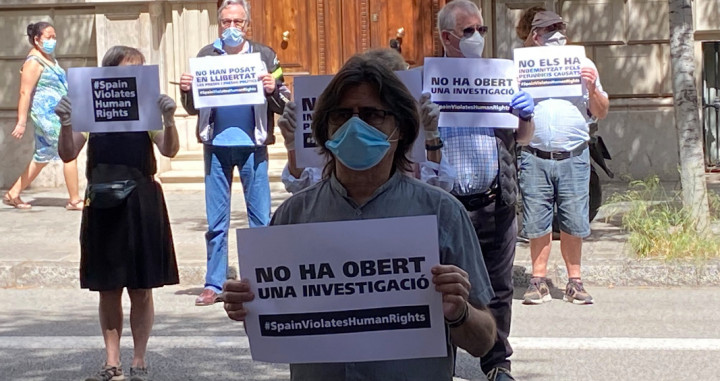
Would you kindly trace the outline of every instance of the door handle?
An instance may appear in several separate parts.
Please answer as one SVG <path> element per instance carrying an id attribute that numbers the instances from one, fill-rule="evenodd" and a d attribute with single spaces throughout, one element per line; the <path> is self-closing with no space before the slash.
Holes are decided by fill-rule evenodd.
<path id="1" fill-rule="evenodd" d="M 401 27 L 396 30 L 396 34 L 395 38 L 390 39 L 389 44 L 391 48 L 396 50 L 400 53 L 402 53 L 402 47 L 403 39 L 405 35 L 405 31 L 404 27 Z"/>
<path id="2" fill-rule="evenodd" d="M 290 38 L 290 32 L 291 31 L 287 30 L 282 33 L 282 41 L 284 42 L 288 42 Z"/>

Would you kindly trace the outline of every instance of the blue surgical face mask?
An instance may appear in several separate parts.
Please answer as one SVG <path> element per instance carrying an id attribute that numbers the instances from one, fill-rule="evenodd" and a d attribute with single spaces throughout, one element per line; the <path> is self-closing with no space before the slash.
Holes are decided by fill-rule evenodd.
<path id="1" fill-rule="evenodd" d="M 347 121 L 333 134 L 332 138 L 325 143 L 325 147 L 332 152 L 335 157 L 344 165 L 352 170 L 362 171 L 373 167 L 381 161 L 388 151 L 390 147 L 389 137 L 377 129 L 371 126 L 357 116 L 353 116 Z M 391 135 L 395 134 L 395 129 Z"/>
<path id="2" fill-rule="evenodd" d="M 55 39 L 48 39 L 42 41 L 42 50 L 49 54 L 53 54 L 54 51 L 56 46 L 57 40 Z"/>
<path id="3" fill-rule="evenodd" d="M 239 29 L 235 27 L 229 27 L 223 31 L 222 36 L 222 40 L 225 45 L 232 47 L 236 47 L 242 44 L 244 40 L 244 32 Z"/>

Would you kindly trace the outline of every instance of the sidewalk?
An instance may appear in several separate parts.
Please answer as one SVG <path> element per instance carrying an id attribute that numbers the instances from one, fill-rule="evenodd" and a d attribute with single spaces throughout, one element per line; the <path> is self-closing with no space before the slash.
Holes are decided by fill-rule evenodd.
<path id="1" fill-rule="evenodd" d="M 23 198 L 33 204 L 32 210 L 21 211 L 0 204 L 0 287 L 79 287 L 78 274 L 80 212 L 65 211 L 66 195 L 64 189 L 36 189 L 23 192 Z M 720 286 L 720 263 L 716 261 L 704 264 L 688 263 L 671 264 L 653 260 L 634 260 L 626 243 L 627 234 L 620 229 L 617 221 L 603 222 L 602 211 L 592 224 L 592 234 L 585 242 L 583 250 L 583 277 L 586 285 L 607 287 L 620 286 Z M 182 284 L 201 286 L 204 282 L 206 260 L 204 234 L 206 227 L 203 191 L 195 189 L 186 191 L 166 190 L 165 194 L 170 216 Z M 530 259 L 528 243 L 519 242 L 517 246 L 515 276 L 516 286 L 521 289 L 529 279 Z M 556 286 L 563 287 L 566 281 L 565 267 L 559 249 L 559 242 L 555 240 L 549 265 L 549 276 Z M 234 186 L 231 229 L 247 227 L 241 186 Z M 271 183 L 273 211 L 288 195 L 279 183 Z M 237 264 L 236 240 L 231 232 L 229 246 L 231 264 Z M 625 188 L 622 184 L 611 183 L 604 186 L 604 194 L 608 196 Z"/>

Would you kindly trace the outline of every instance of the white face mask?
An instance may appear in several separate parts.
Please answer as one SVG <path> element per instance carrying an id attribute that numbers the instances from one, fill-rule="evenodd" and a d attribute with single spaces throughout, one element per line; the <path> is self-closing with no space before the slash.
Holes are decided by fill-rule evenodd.
<path id="1" fill-rule="evenodd" d="M 484 38 L 479 32 L 475 31 L 471 37 L 467 38 L 461 38 L 459 44 L 460 50 L 464 57 L 469 58 L 481 58 L 484 48 Z"/>
<path id="2" fill-rule="evenodd" d="M 557 30 L 553 32 L 547 33 L 541 36 L 541 41 L 543 46 L 562 46 L 566 45 L 567 41 L 567 37 Z"/>

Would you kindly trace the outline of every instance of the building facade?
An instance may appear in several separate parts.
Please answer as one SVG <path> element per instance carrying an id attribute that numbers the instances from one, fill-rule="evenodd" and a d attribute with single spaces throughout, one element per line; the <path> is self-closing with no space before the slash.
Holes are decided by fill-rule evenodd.
<path id="1" fill-rule="evenodd" d="M 523 9 L 537 4 L 556 11 L 568 21 L 569 41 L 585 45 L 587 56 L 595 61 L 611 101 L 610 115 L 600 123 L 599 134 L 603 136 L 613 157 L 610 164 L 615 173 L 640 179 L 653 174 L 665 179 L 678 179 L 678 147 L 674 116 L 670 70 L 668 0 L 476 0 L 483 10 L 485 23 L 491 27 L 486 42 L 486 56 L 512 59 L 512 50 L 520 45 L 513 29 Z M 0 32 L 5 38 L 0 41 L 0 74 L 4 85 L 0 97 L 0 187 L 8 188 L 32 157 L 33 139 L 29 133 L 19 142 L 9 136 L 15 124 L 19 81 L 19 70 L 29 47 L 24 31 L 29 22 L 50 21 L 56 26 L 58 37 L 57 57 L 62 67 L 96 66 L 109 46 L 121 44 L 140 48 L 150 64 L 160 65 L 161 91 L 179 99 L 179 89 L 170 81 L 177 81 L 199 49 L 217 37 L 217 1 L 145 0 L 3 0 L 0 4 Z M 424 57 L 443 55 L 437 35 L 435 15 L 447 0 L 249 0 L 252 20 L 250 38 L 269 45 L 277 51 L 289 84 L 298 75 L 334 73 L 351 54 L 375 47 L 397 46 L 411 66 L 421 65 Z M 705 125 L 706 160 L 710 169 L 719 166 L 718 119 L 720 112 L 718 55 L 720 48 L 720 0 L 694 0 L 694 9 L 698 95 L 703 105 L 701 119 Z M 194 132 L 195 118 L 187 117 L 180 106 L 177 117 L 182 151 L 198 150 Z M 52 170 L 45 169 L 34 186 L 57 186 L 62 184 L 62 172 L 59 163 Z M 172 161 L 160 160 L 160 171 L 171 168 Z"/>

